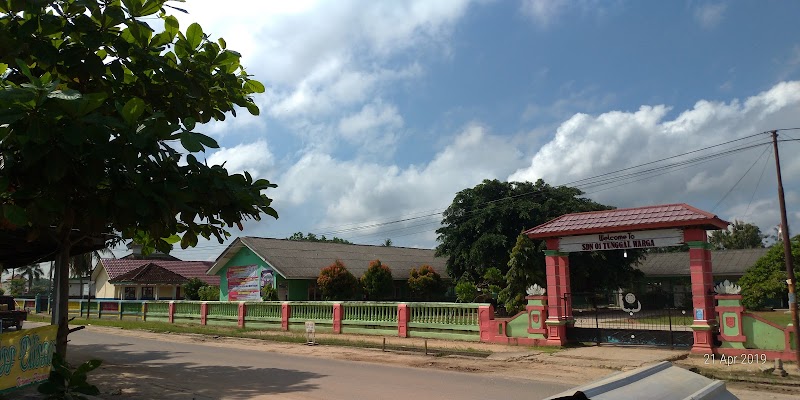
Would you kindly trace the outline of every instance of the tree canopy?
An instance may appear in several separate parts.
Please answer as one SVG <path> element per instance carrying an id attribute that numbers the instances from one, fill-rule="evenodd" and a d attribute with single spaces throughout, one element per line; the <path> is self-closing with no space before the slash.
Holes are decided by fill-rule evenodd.
<path id="1" fill-rule="evenodd" d="M 554 187 L 541 180 L 534 182 L 502 182 L 498 180 L 486 180 L 474 187 L 460 191 L 443 214 L 442 227 L 437 230 L 439 244 L 436 250 L 438 256 L 447 256 L 447 270 L 450 277 L 478 282 L 490 268 L 498 268 L 507 278 L 505 301 L 525 295 L 524 289 L 534 283 L 545 285 L 544 281 L 535 281 L 544 275 L 544 241 L 518 240 L 521 232 L 568 213 L 606 210 L 614 208 L 583 197 L 580 189 L 563 186 Z M 571 270 L 573 290 L 591 290 L 624 285 L 639 274 L 632 266 L 642 254 L 641 250 L 633 251 L 629 250 L 625 258 L 622 251 L 604 251 L 570 254 Z M 519 247 L 513 261 L 510 265 L 512 251 L 518 243 Z"/>
<path id="2" fill-rule="evenodd" d="M 333 236 L 330 240 L 324 235 L 318 236 L 313 233 L 309 233 L 305 235 L 301 232 L 296 232 L 286 239 L 288 240 L 299 241 L 318 242 L 329 243 L 350 244 L 354 244 L 350 241 Z"/>
<path id="3" fill-rule="evenodd" d="M 369 266 L 361 278 L 361 285 L 367 295 L 369 300 L 379 300 L 388 298 L 392 296 L 394 287 L 392 273 L 390 267 L 382 263 L 377 259 L 370 262 Z"/>
<path id="4" fill-rule="evenodd" d="M 197 23 L 181 29 L 176 18 L 166 14 L 165 0 L 64 0 L 42 1 L 0 0 L 0 185 L 3 229 L 17 231 L 31 239 L 51 235 L 59 242 L 56 270 L 58 302 L 53 319 L 60 326 L 56 349 L 64 356 L 66 349 L 66 272 L 73 237 L 108 238 L 110 234 L 142 244 L 145 252 L 155 249 L 167 252 L 171 244 L 180 241 L 182 249 L 198 244 L 198 237 L 215 238 L 221 243 L 230 235 L 228 229 L 265 214 L 278 218 L 264 190 L 277 186 L 264 179 L 254 179 L 249 173 L 231 174 L 221 165 L 209 166 L 194 154 L 219 146 L 214 139 L 196 131 L 203 124 L 237 114 L 237 106 L 259 115 L 252 95 L 265 91 L 263 84 L 251 78 L 240 64 L 240 54 L 227 48 L 224 39 L 213 40 Z M 163 31 L 156 32 L 146 20 L 158 18 L 163 22 Z"/>
<path id="5" fill-rule="evenodd" d="M 754 265 L 749 268 L 738 282 L 742 289 L 743 303 L 748 309 L 755 310 L 764 308 L 769 299 L 776 300 L 783 299 L 788 293 L 785 257 L 783 242 L 779 241 L 772 246 Z M 790 239 L 795 276 L 800 276 L 800 234 Z"/>
<path id="6" fill-rule="evenodd" d="M 429 300 L 442 296 L 445 289 L 445 285 L 441 278 L 440 274 L 435 271 L 430 265 L 423 265 L 418 268 L 415 268 L 410 271 L 410 276 L 407 282 L 412 295 L 423 300 Z"/>
<path id="7" fill-rule="evenodd" d="M 323 298 L 327 300 L 352 300 L 360 288 L 358 279 L 352 274 L 340 260 L 336 260 L 333 264 L 321 270 L 317 280 Z"/>
<path id="8" fill-rule="evenodd" d="M 709 238 L 709 242 L 718 250 L 727 249 L 739 249 L 760 248 L 764 248 L 763 239 L 766 237 L 762 233 L 759 227 L 753 224 L 735 220 L 728 230 L 717 230 L 712 232 Z"/>

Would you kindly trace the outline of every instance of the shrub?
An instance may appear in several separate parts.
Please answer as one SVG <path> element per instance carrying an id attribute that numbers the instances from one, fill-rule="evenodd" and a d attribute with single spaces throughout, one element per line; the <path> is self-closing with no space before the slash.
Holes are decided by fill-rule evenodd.
<path id="1" fill-rule="evenodd" d="M 379 260 L 373 260 L 370 264 L 367 270 L 361 278 L 361 284 L 369 299 L 377 300 L 380 299 L 385 299 L 392 296 L 394 286 L 391 269 L 387 265 L 383 265 Z"/>
<path id="2" fill-rule="evenodd" d="M 749 268 L 738 282 L 742 288 L 743 304 L 747 309 L 752 310 L 764 309 L 770 301 L 782 301 L 786 296 L 788 292 L 783 241 L 777 241 L 754 265 Z M 790 239 L 795 276 L 800 276 L 800 234 Z"/>
<path id="3" fill-rule="evenodd" d="M 220 295 L 219 287 L 207 285 L 200 288 L 198 292 L 199 300 L 206 301 L 219 301 Z"/>
<path id="4" fill-rule="evenodd" d="M 199 291 L 202 288 L 208 286 L 208 284 L 198 278 L 191 278 L 188 282 L 183 285 L 184 297 L 187 300 L 200 300 Z"/>
<path id="5" fill-rule="evenodd" d="M 430 297 L 441 295 L 445 288 L 440 275 L 429 265 L 423 265 L 417 269 L 412 269 L 408 281 L 408 285 L 412 293 L 416 297 L 428 300 L 432 298 Z"/>
<path id="6" fill-rule="evenodd" d="M 345 266 L 340 260 L 336 260 L 332 265 L 322 269 L 318 278 L 317 283 L 320 289 L 322 296 L 327 300 L 348 300 L 353 299 L 359 288 L 359 284 L 358 280 L 353 274 L 349 272 Z"/>
<path id="7" fill-rule="evenodd" d="M 473 302 L 478 295 L 478 291 L 476 286 L 474 283 L 467 280 L 462 280 L 455 286 L 455 290 L 456 296 L 458 301 L 464 303 Z"/>
<path id="8" fill-rule="evenodd" d="M 261 291 L 262 300 L 265 301 L 278 301 L 279 299 L 277 289 L 272 286 L 264 286 Z"/>

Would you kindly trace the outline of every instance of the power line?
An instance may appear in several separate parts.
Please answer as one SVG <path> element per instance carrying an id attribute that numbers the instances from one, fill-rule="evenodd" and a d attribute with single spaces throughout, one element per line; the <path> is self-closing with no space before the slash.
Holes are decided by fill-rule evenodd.
<path id="1" fill-rule="evenodd" d="M 767 151 L 768 147 L 767 146 L 764 150 L 754 162 L 736 182 L 726 193 L 714 206 L 711 211 L 713 212 L 724 200 L 734 189 L 750 171 Z"/>
<path id="2" fill-rule="evenodd" d="M 769 163 L 771 156 L 771 147 L 767 147 L 770 151 L 770 155 L 766 159 L 759 178 L 754 189 L 745 211 L 743 218 L 747 218 L 749 215 L 749 209 L 754 199 L 756 193 L 761 181 L 763 178 L 766 168 Z"/>

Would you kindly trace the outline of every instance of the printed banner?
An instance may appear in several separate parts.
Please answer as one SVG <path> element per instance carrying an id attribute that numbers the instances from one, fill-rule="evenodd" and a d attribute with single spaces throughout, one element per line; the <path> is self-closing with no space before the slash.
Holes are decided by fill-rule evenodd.
<path id="1" fill-rule="evenodd" d="M 587 235 L 563 237 L 559 238 L 559 251 L 564 252 L 597 251 L 608 250 L 675 246 L 683 243 L 683 231 L 680 229 L 663 229 L 661 230 L 656 230 Z"/>
<path id="2" fill-rule="evenodd" d="M 51 370 L 52 357 L 56 347 L 56 338 L 58 326 L 54 325 L 50 325 L 19 331 L 0 333 L 0 392 L 10 389 L 24 386 L 46 380 Z"/>
<path id="3" fill-rule="evenodd" d="M 228 298 L 229 301 L 257 301 L 261 299 L 260 290 L 260 282 L 259 269 L 257 265 L 250 265 L 248 266 L 232 266 L 227 268 Z"/>
<path id="4" fill-rule="evenodd" d="M 274 277 L 274 270 L 267 268 L 261 270 L 260 277 L 261 275 L 260 284 L 260 288 L 269 287 L 274 287 L 275 278 Z"/>

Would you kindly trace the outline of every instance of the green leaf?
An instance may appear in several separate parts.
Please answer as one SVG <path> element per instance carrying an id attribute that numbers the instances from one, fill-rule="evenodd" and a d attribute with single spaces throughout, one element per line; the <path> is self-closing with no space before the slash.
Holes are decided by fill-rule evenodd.
<path id="1" fill-rule="evenodd" d="M 54 98 L 64 100 L 74 100 L 82 98 L 81 93 L 76 90 L 68 89 L 62 90 L 56 90 L 48 94 L 47 98 Z"/>
<path id="2" fill-rule="evenodd" d="M 225 40 L 223 38 L 219 38 L 218 41 L 218 42 L 220 46 L 223 50 L 226 49 L 227 45 Z"/>
<path id="3" fill-rule="evenodd" d="M 87 373 L 99 367 L 102 363 L 102 361 L 97 359 L 94 359 L 87 361 L 82 364 L 76 369 L 75 374 L 80 374 L 84 376 Z"/>
<path id="4" fill-rule="evenodd" d="M 127 102 L 122 109 L 122 115 L 126 122 L 130 125 L 134 124 L 143 113 L 145 109 L 145 104 L 143 100 L 137 97 L 134 97 Z"/>
<path id="5" fill-rule="evenodd" d="M 33 76 L 26 62 L 20 59 L 15 60 L 20 70 L 20 72 L 27 77 L 30 81 L 32 83 L 37 87 L 41 87 L 41 83 L 38 78 Z"/>
<path id="6" fill-rule="evenodd" d="M 193 117 L 188 117 L 183 119 L 183 123 L 185 128 L 190 131 L 194 129 L 196 125 L 196 121 Z"/>
<path id="7" fill-rule="evenodd" d="M 251 115 L 258 116 L 260 113 L 260 111 L 258 107 L 255 103 L 249 102 L 248 102 L 246 106 Z"/>
<path id="8" fill-rule="evenodd" d="M 172 235 L 166 238 L 163 238 L 161 239 L 169 244 L 173 244 L 177 243 L 181 241 L 181 237 L 177 235 Z"/>
<path id="9" fill-rule="evenodd" d="M 201 43 L 204 36 L 203 31 L 201 27 L 198 23 L 192 23 L 188 28 L 186 34 L 186 38 L 190 47 L 195 50 Z"/>
<path id="10" fill-rule="evenodd" d="M 213 149 L 219 148 L 219 145 L 216 140 L 206 135 L 198 133 L 196 133 L 198 139 L 200 143 L 204 145 L 207 148 L 215 148 Z"/>
<path id="11" fill-rule="evenodd" d="M 18 206 L 11 204 L 3 204 L 3 214 L 4 218 L 13 224 L 19 226 L 23 226 L 27 224 L 28 220 L 26 211 L 22 208 Z"/>
<path id="12" fill-rule="evenodd" d="M 247 90 L 249 94 L 250 93 L 261 93 L 265 92 L 265 88 L 263 84 L 256 80 L 247 80 L 244 86 L 245 90 Z"/>
<path id="13" fill-rule="evenodd" d="M 0 76 L 1 76 L 7 71 L 8 67 L 8 65 L 4 63 L 0 63 Z"/>
<path id="14" fill-rule="evenodd" d="M 204 151 L 204 148 L 197 134 L 192 132 L 186 131 L 181 133 L 180 140 L 182 145 L 187 151 L 191 152 L 195 152 Z"/>
<path id="15" fill-rule="evenodd" d="M 166 0 L 146 0 L 140 12 L 142 16 L 151 15 L 158 12 L 163 6 Z"/>
<path id="16" fill-rule="evenodd" d="M 224 66 L 233 64 L 239 62 L 241 57 L 239 53 L 229 50 L 225 50 L 216 57 L 214 61 L 215 64 Z M 263 89 L 263 84 L 262 87 Z"/>
<path id="17" fill-rule="evenodd" d="M 173 39 L 179 31 L 179 23 L 177 19 L 173 16 L 168 16 L 163 19 L 164 21 L 165 30 Z"/>

